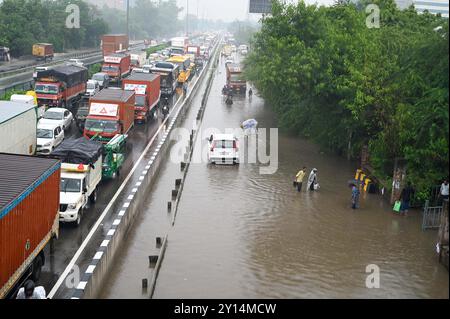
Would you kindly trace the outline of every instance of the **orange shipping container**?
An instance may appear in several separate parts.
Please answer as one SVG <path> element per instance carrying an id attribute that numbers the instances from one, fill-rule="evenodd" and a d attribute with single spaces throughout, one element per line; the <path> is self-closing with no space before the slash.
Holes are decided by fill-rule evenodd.
<path id="1" fill-rule="evenodd" d="M 36 263 L 43 256 L 42 251 L 51 238 L 58 235 L 59 219 L 58 221 L 60 178 L 60 164 L 58 160 L 43 158 L 0 153 L 0 298 L 4 298 L 14 290 L 24 277 L 28 275 L 32 268 L 37 268 Z"/>

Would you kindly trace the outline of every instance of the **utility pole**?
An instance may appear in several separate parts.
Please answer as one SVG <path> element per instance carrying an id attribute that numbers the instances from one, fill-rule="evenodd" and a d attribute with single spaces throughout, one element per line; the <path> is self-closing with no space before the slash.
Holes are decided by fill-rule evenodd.
<path id="1" fill-rule="evenodd" d="M 129 19 L 129 11 L 130 7 L 129 6 L 129 0 L 127 0 L 127 10 L 126 25 L 127 23 L 126 30 L 128 38 L 128 41 L 130 41 Z"/>
<path id="2" fill-rule="evenodd" d="M 189 25 L 188 21 L 189 9 L 189 0 L 186 0 L 186 37 L 190 36 L 189 35 Z"/>

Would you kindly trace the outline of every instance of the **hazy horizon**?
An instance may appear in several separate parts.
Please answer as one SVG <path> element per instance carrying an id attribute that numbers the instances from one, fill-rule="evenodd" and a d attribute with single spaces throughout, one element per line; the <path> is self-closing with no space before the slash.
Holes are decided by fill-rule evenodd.
<path id="1" fill-rule="evenodd" d="M 243 20 L 248 18 L 252 20 L 257 20 L 260 15 L 256 14 L 248 14 L 249 4 L 249 0 L 225 0 L 227 1 L 219 0 L 177 0 L 178 6 L 184 8 L 180 15 L 185 17 L 185 12 L 187 1 L 189 1 L 189 14 L 198 15 L 199 18 L 203 18 L 215 20 L 222 20 L 228 22 L 236 20 Z M 320 5 L 329 5 L 334 3 L 334 0 L 305 0 L 305 3 L 312 4 L 316 3 Z M 289 0 L 286 2 L 294 2 L 297 0 Z"/>

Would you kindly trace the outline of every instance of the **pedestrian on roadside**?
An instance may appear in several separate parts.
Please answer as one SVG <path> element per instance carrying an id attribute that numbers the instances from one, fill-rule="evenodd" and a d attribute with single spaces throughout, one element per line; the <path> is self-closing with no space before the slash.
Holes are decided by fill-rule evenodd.
<path id="1" fill-rule="evenodd" d="M 439 194 L 440 199 L 439 201 L 441 205 L 443 201 L 444 200 L 448 200 L 449 198 L 449 183 L 447 179 L 445 179 L 441 185 L 440 189 L 440 193 Z"/>
<path id="2" fill-rule="evenodd" d="M 44 287 L 40 286 L 36 287 L 35 286 L 34 282 L 31 280 L 27 280 L 22 288 L 20 288 L 18 293 L 16 299 L 46 299 L 46 293 Z"/>
<path id="3" fill-rule="evenodd" d="M 308 182 L 307 187 L 308 190 L 312 191 L 316 190 L 317 180 L 317 170 L 315 167 L 310 173 L 310 174 L 308 178 Z"/>
<path id="4" fill-rule="evenodd" d="M 185 97 L 187 94 L 188 86 L 187 88 L 187 84 L 186 81 L 183 85 L 183 93 Z"/>
<path id="5" fill-rule="evenodd" d="M 352 195 L 351 199 L 352 205 L 352 209 L 356 209 L 359 208 L 359 203 L 360 191 L 356 184 L 353 183 L 349 185 L 352 189 Z"/>
<path id="6" fill-rule="evenodd" d="M 305 166 L 296 174 L 295 179 L 295 185 L 297 188 L 298 192 L 301 192 L 303 180 L 305 175 L 306 175 L 306 168 Z"/>
<path id="7" fill-rule="evenodd" d="M 401 202 L 401 204 L 400 213 L 404 214 L 408 213 L 408 211 L 410 207 L 410 203 L 411 199 L 415 192 L 414 188 L 412 186 L 410 180 L 409 182 L 408 180 L 407 185 L 402 191 L 400 195 L 399 199 Z"/>

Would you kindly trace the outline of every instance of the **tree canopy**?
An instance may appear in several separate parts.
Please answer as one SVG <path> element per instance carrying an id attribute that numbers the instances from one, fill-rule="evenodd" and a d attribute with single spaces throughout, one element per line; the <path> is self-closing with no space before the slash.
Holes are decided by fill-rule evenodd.
<path id="1" fill-rule="evenodd" d="M 12 55 L 17 56 L 31 54 L 33 44 L 39 42 L 48 42 L 53 44 L 56 51 L 64 51 L 70 49 L 79 49 L 85 47 L 95 47 L 100 45 L 100 36 L 108 32 L 108 28 L 105 22 L 100 18 L 98 10 L 94 7 L 81 0 L 4 0 L 0 5 L 0 44 L 10 48 Z M 66 20 L 70 13 L 66 13 L 66 9 L 69 4 L 73 4 L 78 5 L 80 14 L 80 28 L 66 28 Z"/>
<path id="2" fill-rule="evenodd" d="M 326 148 L 354 158 L 359 156 L 363 145 L 369 145 L 370 159 L 378 177 L 387 178 L 391 175 L 395 158 L 405 159 L 408 164 L 408 177 L 419 190 L 420 196 L 425 197 L 428 188 L 448 176 L 449 123 L 448 102 L 448 58 L 448 20 L 432 14 L 418 14 L 413 8 L 398 10 L 393 0 L 370 0 L 380 8 L 380 28 L 368 28 L 366 24 L 367 14 L 365 10 L 367 2 L 352 3 L 341 1 L 330 7 L 307 6 L 302 0 L 297 4 L 283 4 L 279 1 L 274 2 L 272 15 L 263 19 L 261 31 L 255 34 L 253 41 L 253 50 L 246 60 L 246 75 L 256 86 L 275 111 L 281 126 L 291 132 L 312 138 Z"/>

